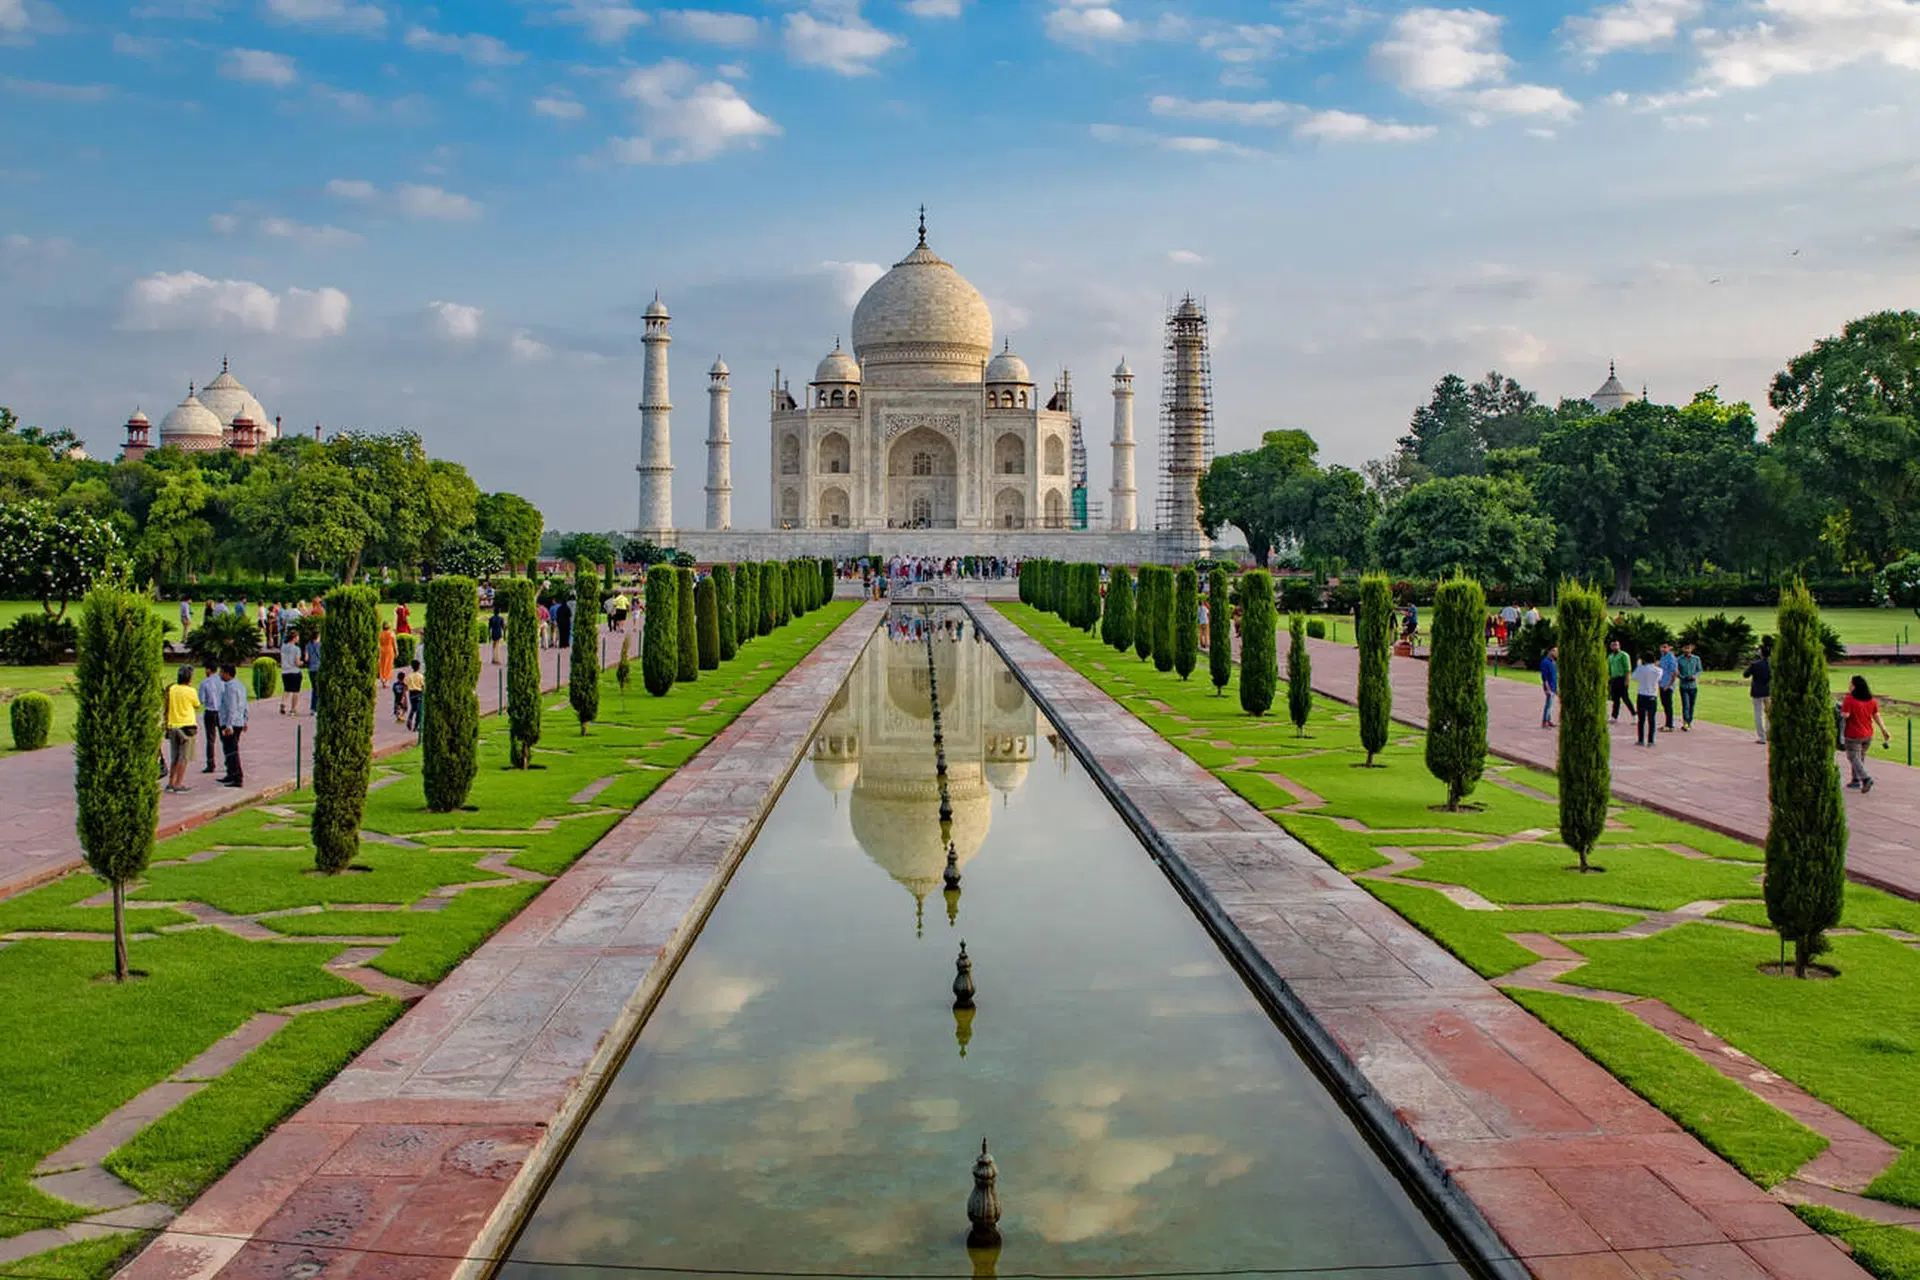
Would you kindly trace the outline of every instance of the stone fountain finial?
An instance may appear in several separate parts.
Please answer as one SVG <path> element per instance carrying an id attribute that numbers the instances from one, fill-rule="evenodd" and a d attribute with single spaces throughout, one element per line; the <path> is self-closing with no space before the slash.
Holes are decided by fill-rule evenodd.
<path id="1" fill-rule="evenodd" d="M 956 890 L 960 887 L 961 879 L 957 859 L 957 846 L 949 839 L 947 845 L 947 855 L 943 878 L 945 889 Z"/>
<path id="2" fill-rule="evenodd" d="M 956 963 L 956 974 L 952 986 L 955 1009 L 969 1009 L 974 1007 L 974 998 L 976 991 L 972 975 L 972 964 L 967 952 L 964 940 L 962 940 Z"/>
<path id="3" fill-rule="evenodd" d="M 1001 1216 L 1001 1208 L 997 1194 L 997 1168 L 988 1151 L 987 1140 L 983 1138 L 980 1154 L 973 1167 L 974 1186 L 968 1200 L 967 1209 L 971 1227 L 967 1242 L 969 1249 L 998 1247 L 1002 1242 L 997 1223 Z"/>

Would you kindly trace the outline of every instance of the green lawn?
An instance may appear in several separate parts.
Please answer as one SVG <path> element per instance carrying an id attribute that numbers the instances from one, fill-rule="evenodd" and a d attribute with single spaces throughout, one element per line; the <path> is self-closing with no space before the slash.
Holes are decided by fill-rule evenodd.
<path id="1" fill-rule="evenodd" d="M 1538 959 L 1514 934 L 1551 934 L 1588 958 L 1564 982 L 1658 998 L 1882 1136 L 1906 1154 L 1867 1190 L 1882 1199 L 1920 1205 L 1920 949 L 1920 905 L 1854 885 L 1848 891 L 1844 931 L 1831 938 L 1838 978 L 1804 982 L 1763 974 L 1758 966 L 1778 957 L 1779 943 L 1764 927 L 1758 848 L 1661 815 L 1617 805 L 1592 860 L 1604 871 L 1581 875 L 1574 854 L 1559 839 L 1555 778 L 1493 758 L 1463 812 L 1444 811 L 1445 788 L 1424 769 L 1421 733 L 1398 725 L 1376 768 L 1364 768 L 1354 708 L 1317 697 L 1304 738 L 1288 723 L 1284 689 L 1266 717 L 1244 715 L 1234 685 L 1216 697 L 1203 666 L 1185 683 L 1026 606 L 1007 605 L 1005 614 L 1318 853 L 1485 976 L 1498 978 Z M 1515 992 L 1516 997 L 1589 1055 L 1765 1186 L 1785 1177 L 1823 1148 L 1824 1139 L 1710 1068 L 1622 1009 L 1575 996 Z M 1645 937 L 1618 933 L 1649 911 L 1668 911 L 1704 901 L 1728 905 Z M 1419 864 L 1388 874 L 1385 848 L 1398 849 Z M 1474 909 L 1446 897 L 1444 885 L 1472 892 Z"/>
<path id="2" fill-rule="evenodd" d="M 159 845 L 154 864 L 130 894 L 131 961 L 148 976 L 122 986 L 100 978 L 112 963 L 108 942 L 33 935 L 110 927 L 107 907 L 85 905 L 103 886 L 79 872 L 0 904 L 0 978 L 0 1099 L 0 1238 L 85 1213 L 38 1191 L 29 1175 L 37 1162 L 261 1012 L 361 992 L 322 966 L 345 946 L 327 935 L 390 940 L 373 967 L 419 985 L 437 981 L 542 889 L 539 883 L 498 884 L 499 872 L 477 864 L 493 857 L 545 876 L 561 872 L 858 607 L 842 601 L 745 645 L 736 660 L 656 699 L 634 682 L 624 701 L 611 670 L 601 679 L 600 718 L 583 737 L 562 693 L 547 695 L 543 738 L 529 771 L 508 768 L 504 722 L 496 716 L 481 721 L 480 768 L 467 811 L 433 815 L 424 810 L 417 748 L 376 764 L 376 776 L 397 779 L 371 792 L 362 829 L 385 840 L 364 840 L 354 871 L 330 878 L 314 874 L 307 831 L 310 789 L 217 820 Z M 217 1082 L 142 1131 L 109 1158 L 112 1171 L 150 1196 L 177 1205 L 188 1202 L 330 1078 L 399 1014 L 392 1001 L 374 1000 L 294 1019 Z M 80 1280 L 101 1275 L 137 1237 L 121 1237 L 117 1246 L 59 1251 L 7 1266 L 8 1273 Z M 190 901 L 257 918 L 282 937 L 256 942 L 201 926 L 168 904 Z M 438 912 L 408 909 L 435 892 L 452 899 Z M 614 781 L 589 802 L 570 799 L 601 778 Z"/>

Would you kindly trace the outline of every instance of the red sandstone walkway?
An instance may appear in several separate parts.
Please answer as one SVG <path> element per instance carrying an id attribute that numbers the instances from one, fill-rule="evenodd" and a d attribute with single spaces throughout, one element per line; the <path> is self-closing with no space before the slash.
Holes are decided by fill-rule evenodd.
<path id="1" fill-rule="evenodd" d="M 1613 791 L 1618 798 L 1759 844 L 1765 841 L 1768 818 L 1766 751 L 1748 731 L 1697 721 L 1690 732 L 1661 733 L 1653 750 L 1634 746 L 1634 729 L 1624 714 L 1612 732 Z M 1876 786 L 1869 796 L 1846 792 L 1850 837 L 1847 865 L 1851 879 L 1920 900 L 1920 771 L 1888 765 L 1883 759 L 1875 768 Z M 1488 678 L 1489 748 L 1500 756 L 1551 771 L 1557 760 L 1557 733 L 1539 728 L 1542 697 L 1536 683 Z M 1358 650 L 1350 646 L 1311 640 L 1314 689 L 1348 703 L 1356 699 Z M 1396 658 L 1390 663 L 1395 718 L 1418 727 L 1426 726 L 1426 661 Z"/>
<path id="2" fill-rule="evenodd" d="M 75 826 L 74 755 L 70 745 L 0 758 L 0 899 L 72 870 L 83 862 Z M 241 789 L 221 786 L 196 763 L 188 774 L 189 792 L 183 795 L 161 793 L 158 829 L 162 838 L 197 825 L 231 810 L 291 789 L 295 779 L 295 728 L 299 728 L 302 778 L 311 776 L 314 722 L 310 716 L 282 716 L 276 709 L 277 699 L 252 703 L 243 753 L 247 785 Z M 374 738 L 376 758 L 405 749 L 417 740 L 390 717 L 390 694 L 381 691 Z M 483 648 L 477 689 L 483 715 L 498 710 L 505 665 L 493 666 Z M 550 648 L 541 652 L 544 689 L 557 689 L 567 668 L 571 650 Z M 195 741 L 196 761 L 204 762 L 204 742 Z M 609 662 L 620 641 L 617 633 L 608 648 Z"/>
<path id="3" fill-rule="evenodd" d="M 1865 1275 L 1841 1251 L 1606 1072 L 1294 839 L 995 610 L 974 613 L 1039 693 L 1048 717 L 1074 732 L 1095 759 L 1377 1092 L 1486 1217 L 1508 1249 L 1546 1280 L 1688 1276 L 1809 1280 Z"/>

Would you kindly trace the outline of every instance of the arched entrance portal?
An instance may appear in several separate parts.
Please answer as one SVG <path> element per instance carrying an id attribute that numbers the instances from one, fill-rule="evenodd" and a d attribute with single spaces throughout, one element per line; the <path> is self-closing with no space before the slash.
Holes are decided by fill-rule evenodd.
<path id="1" fill-rule="evenodd" d="M 887 454 L 886 507 L 889 528 L 957 528 L 957 457 L 952 443 L 943 435 L 925 427 L 917 427 L 900 435 L 890 446 Z"/>

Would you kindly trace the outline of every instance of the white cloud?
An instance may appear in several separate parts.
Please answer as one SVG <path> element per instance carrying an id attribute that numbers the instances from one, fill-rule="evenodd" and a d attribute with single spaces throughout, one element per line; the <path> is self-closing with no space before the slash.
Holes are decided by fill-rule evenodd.
<path id="1" fill-rule="evenodd" d="M 8 76 L 0 76 L 0 89 L 20 95 L 74 103 L 101 103 L 114 95 L 112 86 L 98 83 L 85 84 L 26 80 Z"/>
<path id="2" fill-rule="evenodd" d="M 291 287 L 279 294 L 253 281 L 215 280 L 193 271 L 157 273 L 133 282 L 122 316 L 121 327 L 139 330 L 196 330 L 233 328 L 305 339 L 336 336 L 345 331 L 351 301 L 343 291 L 329 287 L 313 290 Z"/>
<path id="3" fill-rule="evenodd" d="M 260 234 L 273 238 L 287 240 L 311 247 L 345 247 L 359 244 L 363 240 L 359 234 L 335 226 L 305 224 L 284 217 L 270 216 L 259 219 L 256 225 Z"/>
<path id="4" fill-rule="evenodd" d="M 658 19 L 674 36 L 683 39 L 725 46 L 741 46 L 753 44 L 759 36 L 759 21 L 748 14 L 700 10 L 664 10 L 657 14 Z"/>
<path id="5" fill-rule="evenodd" d="M 1402 14 L 1392 22 L 1387 36 L 1372 48 L 1373 65 L 1405 93 L 1431 103 L 1461 110 L 1472 124 L 1485 124 L 1497 116 L 1544 116 L 1564 120 L 1578 113 L 1580 105 L 1556 87 L 1528 84 L 1505 84 L 1512 61 L 1501 49 L 1499 37 L 1503 19 L 1479 9 L 1418 8 Z"/>
<path id="6" fill-rule="evenodd" d="M 548 345 L 534 338 L 528 330 L 522 329 L 515 332 L 510 339 L 508 345 L 509 353 L 515 360 L 531 362 L 547 360 L 553 352 Z"/>
<path id="7" fill-rule="evenodd" d="M 1168 252 L 1167 256 L 1170 262 L 1181 265 L 1197 265 L 1205 262 L 1204 257 L 1196 252 L 1185 249 L 1175 249 Z"/>
<path id="8" fill-rule="evenodd" d="M 648 13 L 616 0 L 569 0 L 558 16 L 560 21 L 582 26 L 594 42 L 609 45 L 622 43 L 634 28 L 648 24 L 652 20 Z"/>
<path id="9" fill-rule="evenodd" d="M 1589 15 L 1569 18 L 1563 26 L 1574 47 L 1591 59 L 1617 51 L 1643 49 L 1663 45 L 1673 40 L 1681 24 L 1698 16 L 1704 7 L 1704 0 L 1624 0 L 1598 8 Z"/>
<path id="10" fill-rule="evenodd" d="M 881 264 L 869 262 L 845 262 L 830 260 L 821 263 L 821 269 L 827 272 L 834 280 L 840 299 L 844 305 L 851 307 L 858 303 L 869 287 L 884 275 L 886 269 Z"/>
<path id="11" fill-rule="evenodd" d="M 480 308 L 447 301 L 436 300 L 428 303 L 428 310 L 433 314 L 437 332 L 442 336 L 455 341 L 470 341 L 478 336 L 483 312 Z"/>
<path id="12" fill-rule="evenodd" d="M 24 32 L 28 29 L 29 21 L 23 0 L 0 0 L 0 32 Z"/>
<path id="13" fill-rule="evenodd" d="M 165 52 L 170 42 L 160 38 L 141 38 L 123 32 L 115 34 L 111 46 L 112 50 L 116 55 L 146 59 L 156 58 Z"/>
<path id="14" fill-rule="evenodd" d="M 630 73 L 620 87 L 620 93 L 638 104 L 642 126 L 639 136 L 609 139 L 608 154 L 616 162 L 630 164 L 672 164 L 707 160 L 738 146 L 754 146 L 759 138 L 778 136 L 782 131 L 774 121 L 754 109 L 733 85 L 720 80 L 700 82 L 698 69 L 675 58 Z"/>
<path id="15" fill-rule="evenodd" d="M 1761 19 L 1750 26 L 1722 31 L 1701 30 L 1694 37 L 1703 57 L 1701 76 L 1708 84 L 1724 88 L 1756 88 L 1779 76 L 1831 71 L 1860 62 L 1878 61 L 1896 68 L 1920 71 L 1920 4 L 1910 0 L 1756 0 Z"/>
<path id="16" fill-rule="evenodd" d="M 1149 110 L 1155 115 L 1177 119 L 1223 121 L 1245 126 L 1273 126 L 1299 115 L 1303 109 L 1297 105 L 1281 101 L 1188 100 L 1168 95 L 1158 95 L 1149 100 Z"/>
<path id="17" fill-rule="evenodd" d="M 797 12 L 786 15 L 784 41 L 788 57 L 797 64 L 822 68 L 847 76 L 867 74 L 873 71 L 871 63 L 905 43 L 900 37 L 876 29 L 859 17 L 857 11 L 850 8 L 825 20 L 809 12 Z"/>
<path id="18" fill-rule="evenodd" d="M 1475 124 L 1484 123 L 1489 117 L 1502 115 L 1521 116 L 1544 116 L 1565 121 L 1578 114 L 1580 106 L 1558 88 L 1531 84 L 1496 86 L 1476 91 L 1460 100 L 1467 109 L 1468 118 Z"/>
<path id="19" fill-rule="evenodd" d="M 209 226 L 215 231 L 221 234 L 232 234 L 239 229 L 242 219 L 236 215 L 228 213 L 210 215 L 209 220 Z"/>
<path id="20" fill-rule="evenodd" d="M 1154 115 L 1179 119 L 1215 121 L 1250 127 L 1275 127 L 1291 124 L 1292 137 L 1327 141 L 1414 141 L 1432 136 L 1436 131 L 1432 126 L 1416 126 L 1376 120 L 1368 116 L 1341 110 L 1312 110 L 1297 104 L 1281 101 L 1188 100 L 1160 94 L 1149 100 L 1149 109 Z"/>
<path id="21" fill-rule="evenodd" d="M 474 65 L 491 67 L 513 65 L 522 61 L 525 56 L 494 37 L 482 34 L 459 36 L 436 32 L 416 26 L 409 29 L 403 39 L 409 48 L 458 56 Z"/>
<path id="22" fill-rule="evenodd" d="M 964 0 L 904 0 L 902 7 L 909 13 L 922 19 L 941 19 L 958 18 L 962 14 Z"/>
<path id="23" fill-rule="evenodd" d="M 567 120 L 580 118 L 586 114 L 585 106 L 574 98 L 557 93 L 535 98 L 531 104 L 535 113 L 552 119 Z"/>
<path id="24" fill-rule="evenodd" d="M 1295 137 L 1330 141 L 1394 142 L 1417 141 L 1432 137 L 1438 131 L 1432 126 L 1416 126 L 1376 120 L 1366 115 L 1333 109 L 1315 112 L 1296 126 L 1293 131 Z"/>
<path id="25" fill-rule="evenodd" d="M 276 87 L 286 87 L 298 79 L 296 65 L 292 57 L 274 52 L 246 49 L 232 49 L 227 52 L 221 63 L 220 74 L 227 78 L 245 82 L 267 84 Z"/>
<path id="26" fill-rule="evenodd" d="M 387 15 L 376 6 L 350 3 L 346 0 L 261 0 L 260 13 L 265 20 L 278 24 L 321 27 L 334 30 L 372 34 L 383 31 Z"/>
<path id="27" fill-rule="evenodd" d="M 1068 0 L 1048 12 L 1044 24 L 1048 36 L 1059 43 L 1082 45 L 1135 40 L 1141 34 L 1138 25 L 1122 16 L 1117 10 L 1098 0 Z"/>
<path id="28" fill-rule="evenodd" d="M 414 218 L 445 221 L 464 221 L 479 218 L 482 206 L 470 197 L 435 186 L 402 183 L 395 187 L 392 193 L 395 204 L 402 213 Z"/>
<path id="29" fill-rule="evenodd" d="M 1096 123 L 1089 127 L 1089 135 L 1101 142 L 1148 146 L 1162 150 L 1192 154 L 1221 154 L 1250 158 L 1265 155 L 1262 151 L 1220 138 L 1202 135 L 1164 135 L 1135 127 Z"/>

